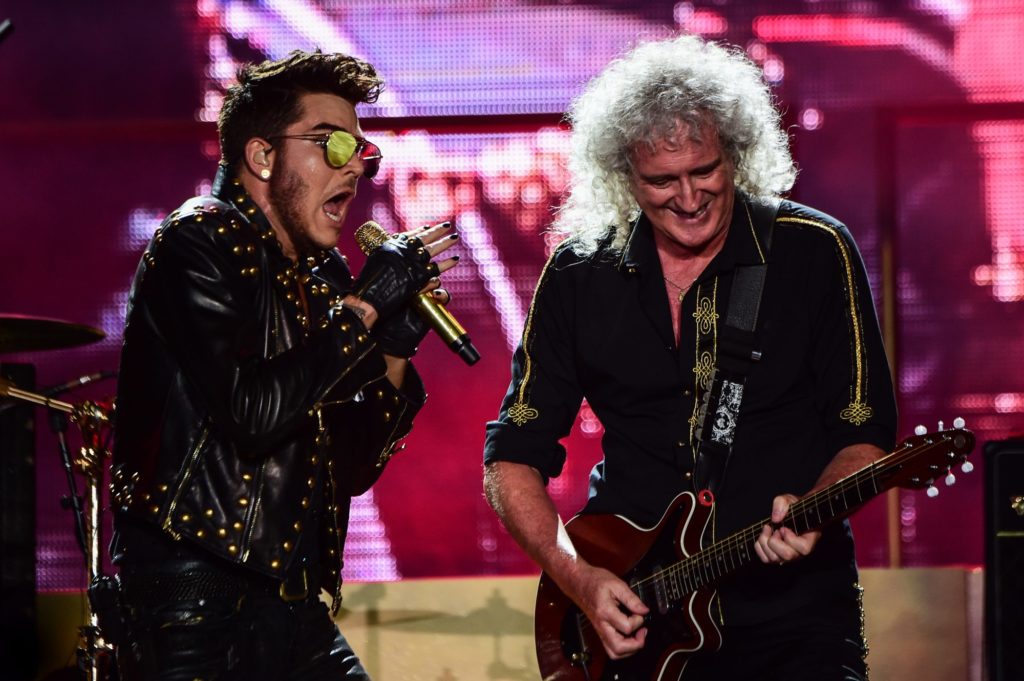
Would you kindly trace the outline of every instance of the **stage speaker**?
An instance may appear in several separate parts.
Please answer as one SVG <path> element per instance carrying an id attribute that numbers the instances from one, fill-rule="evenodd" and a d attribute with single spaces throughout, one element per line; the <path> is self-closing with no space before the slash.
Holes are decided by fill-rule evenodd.
<path id="1" fill-rule="evenodd" d="M 988 681 L 1019 681 L 1024 679 L 1024 439 L 988 442 L 984 448 L 986 510 L 985 629 Z"/>
<path id="2" fill-rule="evenodd" d="M 0 399 L 0 515 L 0 545 L 3 553 L 0 559 L 0 644 L 0 673 L 3 678 L 18 681 L 35 679 L 38 656 L 35 598 L 36 587 L 35 560 L 36 549 L 35 496 L 35 406 L 25 403 Z M 35 386 L 35 371 L 33 365 L 0 363 L 0 375 L 21 389 L 33 390 Z"/>

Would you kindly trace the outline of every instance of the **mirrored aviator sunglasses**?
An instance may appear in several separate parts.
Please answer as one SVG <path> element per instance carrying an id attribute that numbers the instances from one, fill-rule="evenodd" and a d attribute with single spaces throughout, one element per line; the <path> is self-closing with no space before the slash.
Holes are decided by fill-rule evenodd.
<path id="1" fill-rule="evenodd" d="M 337 130 L 326 136 L 325 151 L 328 164 L 335 168 L 344 167 L 357 153 L 364 166 L 364 176 L 369 179 L 375 177 L 379 170 L 382 158 L 381 150 L 377 145 L 364 138 L 358 138 L 347 131 Z"/>

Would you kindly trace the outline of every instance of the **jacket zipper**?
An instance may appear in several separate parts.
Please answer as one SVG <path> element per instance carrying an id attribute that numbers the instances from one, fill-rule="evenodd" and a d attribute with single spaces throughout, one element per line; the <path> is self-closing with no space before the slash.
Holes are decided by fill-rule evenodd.
<path id="1" fill-rule="evenodd" d="M 210 430 L 208 422 L 206 422 L 201 432 L 199 439 L 187 458 L 185 464 L 185 468 L 180 483 L 177 488 L 162 523 L 163 530 L 167 532 L 176 540 L 181 540 L 181 534 L 172 528 L 172 518 L 183 493 L 193 473 L 196 462 L 204 446 Z"/>
<path id="2" fill-rule="evenodd" d="M 255 487 L 256 491 L 254 502 L 250 507 L 249 513 L 246 519 L 246 531 L 242 541 L 241 552 L 241 562 L 247 562 L 250 552 L 252 535 L 255 529 L 256 524 L 255 520 L 258 516 L 261 504 L 264 473 L 268 461 L 264 460 L 259 469 L 257 474 Z"/>

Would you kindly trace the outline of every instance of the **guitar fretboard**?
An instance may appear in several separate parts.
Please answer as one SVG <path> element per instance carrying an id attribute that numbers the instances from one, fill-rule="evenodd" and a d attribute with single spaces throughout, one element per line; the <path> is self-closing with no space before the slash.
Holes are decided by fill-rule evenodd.
<path id="1" fill-rule="evenodd" d="M 938 447 L 946 446 L 948 439 L 942 431 L 935 440 L 926 440 L 921 444 L 912 444 L 908 441 L 895 451 L 849 476 L 794 503 L 780 526 L 786 526 L 798 534 L 818 529 L 848 514 L 866 502 L 895 485 L 896 474 L 910 460 Z M 754 543 L 765 525 L 772 524 L 769 517 L 735 533 L 698 552 L 635 582 L 631 585 L 644 602 L 677 605 L 687 596 L 701 588 L 712 585 L 731 572 L 758 559 L 754 549 Z"/>

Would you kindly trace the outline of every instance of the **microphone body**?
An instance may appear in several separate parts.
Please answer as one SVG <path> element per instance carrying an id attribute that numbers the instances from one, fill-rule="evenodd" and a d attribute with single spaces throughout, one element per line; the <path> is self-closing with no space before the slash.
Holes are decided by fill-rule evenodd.
<path id="1" fill-rule="evenodd" d="M 411 302 L 417 311 L 451 350 L 457 354 L 468 365 L 474 365 L 480 358 L 480 354 L 472 343 L 468 333 L 447 309 L 429 293 L 418 293 Z M 389 234 L 376 222 L 367 221 L 355 231 L 356 241 L 363 253 L 369 255 L 389 238 Z"/>

